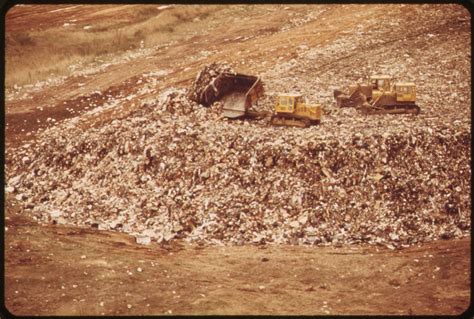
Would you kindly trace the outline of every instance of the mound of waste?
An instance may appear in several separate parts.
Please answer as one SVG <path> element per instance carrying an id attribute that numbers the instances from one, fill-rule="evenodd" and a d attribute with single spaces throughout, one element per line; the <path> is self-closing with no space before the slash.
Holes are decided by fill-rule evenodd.
<path id="1" fill-rule="evenodd" d="M 425 123 L 412 116 L 366 118 L 351 114 L 338 113 L 336 118 L 328 118 L 319 126 L 308 128 L 276 127 L 250 121 L 226 121 L 212 108 L 205 108 L 189 98 L 187 90 L 169 90 L 123 119 L 116 119 L 97 128 L 82 129 L 69 120 L 40 133 L 36 140 L 16 150 L 7 164 L 7 192 L 11 192 L 39 222 L 88 226 L 120 231 L 136 236 L 139 243 L 160 242 L 181 239 L 193 242 L 242 244 L 252 243 L 335 244 L 368 243 L 386 245 L 390 248 L 429 240 L 461 237 L 469 233 L 471 204 L 470 197 L 470 124 L 468 120 L 446 123 L 442 121 Z"/>
<path id="2" fill-rule="evenodd" d="M 224 73 L 228 73 L 237 74 L 230 65 L 226 63 L 218 63 L 216 62 L 211 64 L 207 65 L 198 73 L 194 82 L 187 95 L 188 98 L 196 103 L 205 104 L 205 97 L 203 96 L 205 91 L 208 86 L 213 84 L 215 80 L 220 74 Z M 214 87 L 215 91 L 218 89 Z"/>

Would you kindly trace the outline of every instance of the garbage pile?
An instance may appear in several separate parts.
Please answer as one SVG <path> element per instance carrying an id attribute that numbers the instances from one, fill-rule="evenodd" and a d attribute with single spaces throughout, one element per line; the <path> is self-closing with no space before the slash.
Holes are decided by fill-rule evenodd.
<path id="1" fill-rule="evenodd" d="M 214 62 L 214 63 L 207 65 L 198 73 L 196 78 L 191 88 L 188 93 L 188 98 L 191 100 L 204 105 L 204 100 L 203 93 L 208 86 L 208 85 L 212 85 L 213 81 L 222 73 L 228 73 L 237 74 L 228 63 L 220 63 Z"/>
<path id="2" fill-rule="evenodd" d="M 163 243 L 178 239 L 213 244 L 283 243 L 325 245 L 364 243 L 386 245 L 391 248 L 437 239 L 459 238 L 469 233 L 471 204 L 470 195 L 470 119 L 451 121 L 419 119 L 413 116 L 377 117 L 370 121 L 358 115 L 339 113 L 338 118 L 325 122 L 323 126 L 305 129 L 273 126 L 249 121 L 228 121 L 218 116 L 213 108 L 205 108 L 189 98 L 189 92 L 174 89 L 162 93 L 155 101 L 149 101 L 129 117 L 115 120 L 96 128 L 83 129 L 66 121 L 39 134 L 37 140 L 18 149 L 7 163 L 7 192 L 11 192 L 39 222 L 89 226 L 128 233 L 136 237 L 139 243 Z M 201 72 L 191 92 L 192 96 L 198 96 L 200 86 L 214 76 L 212 72 Z"/>
<path id="3" fill-rule="evenodd" d="M 330 107 L 335 107 L 333 92 L 337 88 L 344 88 L 353 83 L 366 83 L 368 77 L 375 74 L 386 74 L 392 76 L 395 82 L 413 82 L 417 85 L 416 100 L 421 109 L 421 116 L 445 116 L 471 117 L 471 101 L 470 21 L 466 11 L 455 5 L 440 5 L 434 6 L 422 5 L 420 6 L 393 6 L 390 18 L 381 19 L 378 15 L 371 15 L 368 11 L 359 13 L 368 15 L 354 28 L 346 31 L 328 44 L 314 47 L 309 45 L 298 46 L 298 57 L 277 64 L 270 68 L 265 68 L 261 75 L 267 87 L 274 91 L 284 92 L 290 89 L 300 93 L 311 101 L 315 101 L 325 106 L 325 111 Z M 452 89 L 438 89 L 454 84 Z M 392 32 L 394 28 L 400 32 Z"/>

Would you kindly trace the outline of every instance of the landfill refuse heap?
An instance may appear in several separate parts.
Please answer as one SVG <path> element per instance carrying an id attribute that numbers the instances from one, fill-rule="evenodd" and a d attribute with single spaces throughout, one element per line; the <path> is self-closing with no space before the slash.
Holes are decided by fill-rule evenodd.
<path id="1" fill-rule="evenodd" d="M 305 129 L 289 127 L 275 127 L 264 121 L 241 120 L 231 121 L 222 118 L 212 107 L 205 108 L 189 98 L 200 83 L 189 90 L 169 90 L 143 105 L 128 117 L 114 120 L 94 128 L 82 128 L 67 120 L 39 134 L 36 140 L 17 149 L 7 163 L 7 192 L 11 192 L 39 222 L 89 226 L 129 233 L 142 243 L 157 242 L 162 243 L 177 239 L 214 244 L 279 243 L 308 244 L 333 244 L 372 243 L 394 247 L 432 240 L 461 237 L 469 233 L 471 204 L 470 197 L 470 119 L 449 121 L 441 118 L 418 118 L 412 115 L 365 117 L 345 109 L 326 116 L 321 125 Z"/>
<path id="2" fill-rule="evenodd" d="M 191 88 L 188 92 L 187 97 L 191 100 L 201 104 L 205 103 L 204 99 L 203 94 L 208 85 L 212 85 L 214 81 L 220 74 L 225 73 L 229 73 L 236 74 L 235 70 L 227 63 L 218 63 L 214 62 L 213 64 L 207 65 L 198 73 L 194 82 Z"/>

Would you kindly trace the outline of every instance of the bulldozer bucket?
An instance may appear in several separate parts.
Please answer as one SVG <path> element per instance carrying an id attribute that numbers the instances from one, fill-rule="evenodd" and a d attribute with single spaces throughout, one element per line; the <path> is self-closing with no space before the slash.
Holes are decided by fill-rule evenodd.
<path id="1" fill-rule="evenodd" d="M 336 105 L 339 107 L 357 107 L 361 105 L 366 102 L 369 96 L 371 96 L 371 87 L 367 86 L 362 86 L 358 84 L 349 88 L 349 95 L 340 90 L 334 90 L 333 94 L 336 101 Z"/>
<path id="2" fill-rule="evenodd" d="M 209 106 L 216 101 L 223 101 L 223 116 L 230 118 L 237 118 L 246 116 L 249 109 L 258 99 L 263 93 L 263 87 L 261 79 L 259 77 L 241 74 L 222 73 L 211 82 L 202 93 L 200 98 L 204 105 Z"/>

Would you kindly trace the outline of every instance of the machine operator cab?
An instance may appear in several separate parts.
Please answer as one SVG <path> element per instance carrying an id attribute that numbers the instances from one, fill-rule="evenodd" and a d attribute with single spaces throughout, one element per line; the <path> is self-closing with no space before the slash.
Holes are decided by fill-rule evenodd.
<path id="1" fill-rule="evenodd" d="M 291 93 L 287 94 L 280 94 L 277 96 L 276 111 L 279 113 L 294 113 L 296 104 L 302 104 L 305 102 L 301 94 L 298 94 Z"/>
<path id="2" fill-rule="evenodd" d="M 375 91 L 382 91 L 382 90 L 386 91 L 390 91 L 392 78 L 390 76 L 386 75 L 374 75 L 370 77 L 370 84 L 372 85 L 372 89 Z"/>
<path id="3" fill-rule="evenodd" d="M 391 82 L 392 78 L 388 75 L 374 75 L 370 77 L 369 82 L 370 87 L 371 85 L 372 91 L 371 98 L 375 100 L 383 94 L 383 92 L 389 92 L 391 89 Z"/>

